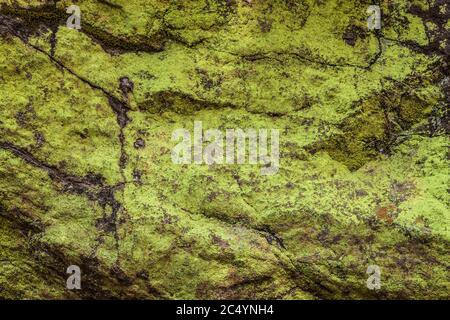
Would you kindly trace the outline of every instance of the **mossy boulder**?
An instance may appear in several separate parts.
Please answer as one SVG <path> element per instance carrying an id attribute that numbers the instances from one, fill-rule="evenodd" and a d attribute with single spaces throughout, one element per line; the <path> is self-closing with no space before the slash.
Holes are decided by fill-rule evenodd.
<path id="1" fill-rule="evenodd" d="M 396 299 L 449 299 L 450 215 L 448 133 L 448 108 L 450 101 L 448 23 L 450 8 L 441 1 L 391 1 L 382 3 L 382 30 L 367 30 L 367 8 L 371 1 L 211 0 L 167 1 L 130 0 L 76 1 L 81 10 L 81 30 L 66 28 L 70 1 L 0 0 L 0 298 L 20 298 L 265 299 Z M 171 160 L 172 132 L 180 127 L 193 131 L 194 121 L 202 121 L 204 129 L 253 128 L 276 128 L 280 130 L 280 168 L 276 175 L 260 175 L 260 165 L 176 165 Z M 82 269 L 82 290 L 66 290 L 66 268 L 74 264 Z M 382 273 L 380 290 L 370 290 L 366 285 L 368 265 L 378 265 Z"/>

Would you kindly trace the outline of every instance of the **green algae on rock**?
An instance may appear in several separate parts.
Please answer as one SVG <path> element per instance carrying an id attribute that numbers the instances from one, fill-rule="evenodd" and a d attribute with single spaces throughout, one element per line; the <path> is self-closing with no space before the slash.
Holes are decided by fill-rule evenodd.
<path id="1" fill-rule="evenodd" d="M 192 0 L 188 1 L 140 0 L 76 1 L 82 12 L 80 32 L 66 27 L 66 10 L 72 1 L 50 1 L 0 0 L 0 298 L 42 298 L 241 299 L 396 299 L 448 299 L 450 290 L 449 169 L 448 143 L 450 90 L 449 77 L 449 6 L 438 0 L 382 2 L 383 22 L 381 30 L 367 30 L 367 1 L 263 0 Z M 205 129 L 276 128 L 280 130 L 280 169 L 275 176 L 262 176 L 258 167 L 249 165 L 176 165 L 171 162 L 172 132 L 180 128 L 192 129 L 195 121 L 202 121 Z M 78 265 L 83 270 L 82 291 L 70 291 L 65 288 L 67 266 Z M 381 290 L 371 290 L 366 287 L 368 265 L 377 265 L 382 269 Z"/>

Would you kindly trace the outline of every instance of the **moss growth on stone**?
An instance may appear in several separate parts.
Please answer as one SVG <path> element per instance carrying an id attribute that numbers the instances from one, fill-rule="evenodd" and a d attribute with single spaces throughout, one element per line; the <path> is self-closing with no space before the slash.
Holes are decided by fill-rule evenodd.
<path id="1" fill-rule="evenodd" d="M 448 299 L 450 216 L 448 137 L 448 23 L 449 8 L 440 9 L 440 17 L 430 16 L 439 1 L 399 1 L 382 3 L 383 27 L 378 31 L 367 30 L 367 1 L 215 0 L 170 1 L 142 0 L 77 1 L 82 13 L 80 32 L 65 27 L 66 9 L 72 1 L 5 1 L 1 1 L 0 26 L 0 298 L 141 298 L 146 299 L 249 298 L 256 299 L 421 298 Z M 181 128 L 193 129 L 194 121 L 202 121 L 204 128 L 280 128 L 281 170 L 274 176 L 262 176 L 257 165 L 174 165 L 171 159 L 172 131 Z M 79 264 L 83 272 L 82 291 L 65 290 L 66 267 Z M 374 291 L 366 288 L 367 266 L 376 264 L 382 268 L 382 289 Z"/>

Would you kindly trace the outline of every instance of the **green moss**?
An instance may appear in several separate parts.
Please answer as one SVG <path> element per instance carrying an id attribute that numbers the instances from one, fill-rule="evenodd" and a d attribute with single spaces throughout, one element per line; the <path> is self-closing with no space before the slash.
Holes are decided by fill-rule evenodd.
<path id="1" fill-rule="evenodd" d="M 0 213 L 0 294 L 3 299 L 53 299 L 74 298 L 75 296 L 64 290 L 64 279 L 52 274 L 48 274 L 43 266 L 38 263 L 33 257 L 29 241 L 20 230 L 20 226 L 12 222 L 5 216 L 3 209 Z"/>
<path id="2" fill-rule="evenodd" d="M 72 75 L 68 72 L 57 72 L 56 66 L 50 62 L 47 56 L 20 43 L 19 39 L 12 39 L 1 44 L 3 54 L 0 60 L 0 66 L 3 70 L 2 76 L 4 83 L 0 89 L 0 106 L 3 115 L 0 130 L 3 141 L 7 140 L 12 141 L 19 146 L 33 150 L 35 156 L 52 164 L 67 168 L 73 173 L 81 176 L 93 172 L 100 172 L 110 182 L 117 181 L 118 171 L 117 158 L 119 154 L 118 130 L 114 113 L 108 105 L 106 98 Z M 110 158 L 105 158 L 103 154 L 111 154 Z"/>
<path id="3" fill-rule="evenodd" d="M 78 1 L 82 14 L 81 32 L 64 27 L 65 8 L 72 2 L 59 0 L 55 6 L 44 6 L 42 1 L 7 2 L 10 15 L 60 26 L 52 31 L 23 25 L 30 33 L 25 41 L 1 28 L 0 149 L 1 256 L 15 263 L 0 267 L 0 297 L 52 298 L 73 296 L 64 290 L 64 272 L 69 264 L 82 266 L 85 290 L 72 295 L 78 297 L 173 299 L 221 298 L 285 299 L 346 298 L 448 298 L 448 271 L 449 214 L 447 137 L 441 135 L 444 118 L 435 113 L 445 102 L 441 73 L 442 57 L 413 50 L 408 40 L 425 47 L 428 43 L 422 19 L 409 11 L 406 0 L 383 6 L 383 29 L 378 32 L 367 31 L 366 2 L 337 1 L 119 1 Z M 278 175 L 262 176 L 257 165 L 174 165 L 171 160 L 172 132 L 180 128 L 193 129 L 194 121 L 202 121 L 205 128 L 280 128 L 281 163 Z M 367 268 L 371 263 L 382 267 L 382 291 L 371 291 L 366 288 Z M 127 77 L 134 88 L 127 93 L 119 82 Z M 20 276 L 18 284 L 9 283 L 17 271 Z M 427 10 L 427 3 L 414 2 Z M 433 120 L 440 130 L 432 130 Z"/>

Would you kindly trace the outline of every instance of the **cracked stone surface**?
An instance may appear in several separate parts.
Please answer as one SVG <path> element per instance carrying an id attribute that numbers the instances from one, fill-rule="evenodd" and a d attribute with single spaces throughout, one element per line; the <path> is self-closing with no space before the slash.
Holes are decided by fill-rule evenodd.
<path id="1" fill-rule="evenodd" d="M 147 299 L 396 299 L 450 299 L 449 103 L 450 5 L 445 0 L 375 1 L 382 9 L 382 30 L 368 31 L 366 9 L 373 1 L 303 0 L 112 0 L 92 1 L 0 0 L 0 299 L 132 298 Z M 194 121 L 202 121 L 204 128 L 280 128 L 280 168 L 278 174 L 264 177 L 255 165 L 176 165 L 171 162 L 172 132 L 179 128 L 193 129 Z M 78 265 L 82 271 L 82 290 L 66 290 L 67 266 Z M 66 28 L 67 8 L 73 3 L 81 8 L 81 31 Z M 381 290 L 369 290 L 366 285 L 368 265 L 381 267 Z"/>

